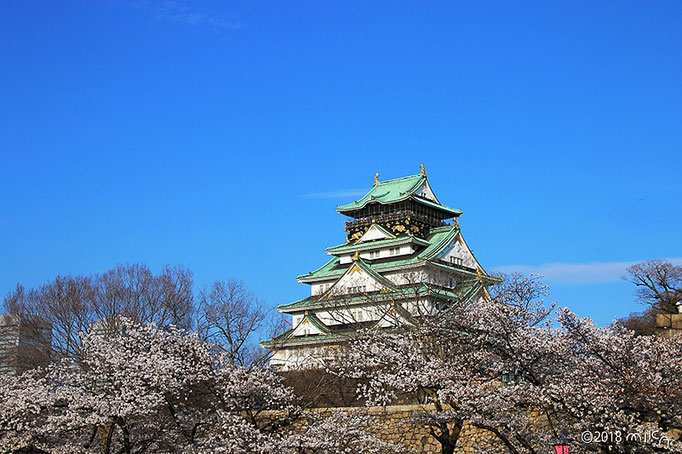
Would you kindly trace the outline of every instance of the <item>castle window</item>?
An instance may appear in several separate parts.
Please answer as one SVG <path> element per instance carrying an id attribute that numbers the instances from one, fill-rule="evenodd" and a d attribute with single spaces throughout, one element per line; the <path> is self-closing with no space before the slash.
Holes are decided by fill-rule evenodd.
<path id="1" fill-rule="evenodd" d="M 450 263 L 454 265 L 459 265 L 460 267 L 463 263 L 462 257 L 450 256 Z"/>

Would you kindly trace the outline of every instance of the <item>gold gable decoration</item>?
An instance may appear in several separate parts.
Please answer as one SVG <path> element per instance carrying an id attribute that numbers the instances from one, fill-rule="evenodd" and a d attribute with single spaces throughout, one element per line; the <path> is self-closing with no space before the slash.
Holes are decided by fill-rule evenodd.
<path id="1" fill-rule="evenodd" d="M 478 267 L 476 272 L 478 281 L 481 283 L 483 283 L 484 278 L 484 274 L 482 268 Z"/>

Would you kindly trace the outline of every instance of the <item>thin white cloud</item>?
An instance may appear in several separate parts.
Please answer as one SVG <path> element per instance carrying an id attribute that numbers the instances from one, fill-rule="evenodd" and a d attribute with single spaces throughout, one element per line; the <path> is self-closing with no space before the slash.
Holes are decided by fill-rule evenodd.
<path id="1" fill-rule="evenodd" d="M 359 197 L 364 195 L 368 191 L 365 189 L 343 189 L 339 190 L 326 192 L 322 192 L 308 193 L 303 195 L 303 197 L 310 198 L 340 198 Z"/>
<path id="2" fill-rule="evenodd" d="M 236 22 L 230 21 L 213 12 L 198 8 L 189 2 L 174 0 L 170 0 L 158 2 L 145 0 L 139 0 L 134 3 L 134 6 L 149 14 L 157 21 L 172 22 L 192 27 L 202 26 L 211 28 L 217 30 L 232 30 L 243 28 L 243 24 Z"/>
<path id="3" fill-rule="evenodd" d="M 620 281 L 625 272 L 626 268 L 642 261 L 616 262 L 563 263 L 552 263 L 537 265 L 513 265 L 497 267 L 495 271 L 507 273 L 510 272 L 519 272 L 525 274 L 531 273 L 543 276 L 546 281 L 555 283 L 584 285 L 616 282 Z M 682 265 L 682 257 L 673 257 L 664 259 L 676 265 Z"/>

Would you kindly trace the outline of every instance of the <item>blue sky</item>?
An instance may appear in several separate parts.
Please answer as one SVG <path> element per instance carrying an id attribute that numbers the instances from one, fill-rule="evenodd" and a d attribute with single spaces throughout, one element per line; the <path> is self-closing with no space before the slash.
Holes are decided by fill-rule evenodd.
<path id="1" fill-rule="evenodd" d="M 325 262 L 324 247 L 343 242 L 342 218 L 333 208 L 369 188 L 376 171 L 385 179 L 417 173 L 421 161 L 440 200 L 465 211 L 460 221 L 466 238 L 485 268 L 544 273 L 558 302 L 603 324 L 636 309 L 630 285 L 619 280 L 626 264 L 651 258 L 682 258 L 682 127 L 682 4 L 678 1 L 433 2 L 403 1 L 284 2 L 112 1 L 3 2 L 0 13 L 0 294 L 7 294 L 17 282 L 36 287 L 58 274 L 99 272 L 122 262 L 145 262 L 157 271 L 165 264 L 183 263 L 192 269 L 199 284 L 232 277 L 241 278 L 272 307 L 305 296 L 309 288 L 294 279 Z"/>

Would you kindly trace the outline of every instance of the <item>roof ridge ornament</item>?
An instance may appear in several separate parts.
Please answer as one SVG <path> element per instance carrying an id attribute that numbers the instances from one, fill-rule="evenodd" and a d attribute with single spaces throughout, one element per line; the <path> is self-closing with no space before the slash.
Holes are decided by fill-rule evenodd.
<path id="1" fill-rule="evenodd" d="M 353 257 L 353 261 L 357 261 L 359 258 L 359 250 L 356 250 L 354 255 Z"/>
<path id="2" fill-rule="evenodd" d="M 381 175 L 377 172 L 375 175 L 373 185 L 376 186 L 376 185 L 379 181 L 379 176 Z"/>
<path id="3" fill-rule="evenodd" d="M 424 165 L 422 162 L 420 165 L 420 174 L 425 177 L 426 177 L 426 173 L 425 170 Z"/>

